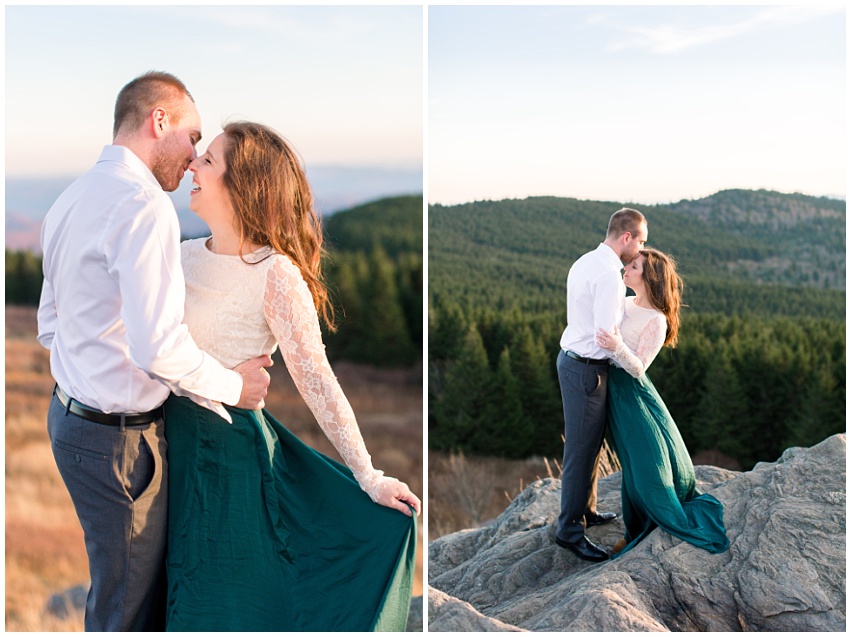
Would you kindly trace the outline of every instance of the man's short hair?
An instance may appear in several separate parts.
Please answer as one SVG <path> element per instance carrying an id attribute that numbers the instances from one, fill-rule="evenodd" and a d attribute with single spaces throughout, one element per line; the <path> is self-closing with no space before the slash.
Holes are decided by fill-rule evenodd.
<path id="1" fill-rule="evenodd" d="M 610 219 L 607 232 L 607 237 L 619 237 L 628 232 L 634 235 L 638 233 L 639 228 L 642 223 L 646 223 L 646 219 L 643 214 L 636 210 L 629 208 L 622 208 L 614 213 Z"/>
<path id="2" fill-rule="evenodd" d="M 134 79 L 121 89 L 115 103 L 113 136 L 117 135 L 120 129 L 125 126 L 132 132 L 139 130 L 153 109 L 160 105 L 167 106 L 176 124 L 183 115 L 184 96 L 188 96 L 194 103 L 194 99 L 182 82 L 172 74 L 158 71 L 150 71 Z"/>

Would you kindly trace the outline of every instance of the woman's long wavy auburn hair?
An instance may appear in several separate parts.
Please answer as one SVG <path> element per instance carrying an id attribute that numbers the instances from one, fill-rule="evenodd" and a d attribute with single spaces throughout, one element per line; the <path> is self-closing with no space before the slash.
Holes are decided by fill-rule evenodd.
<path id="1" fill-rule="evenodd" d="M 676 347 L 680 323 L 680 313 L 684 283 L 676 269 L 676 264 L 673 258 L 654 248 L 644 248 L 638 253 L 644 257 L 643 271 L 642 275 L 649 301 L 666 316 L 667 327 L 666 338 L 662 346 Z"/>
<path id="2" fill-rule="evenodd" d="M 299 157 L 282 136 L 269 127 L 256 123 L 240 121 L 224 125 L 226 170 L 222 178 L 235 212 L 235 220 L 240 237 L 240 252 L 245 243 L 270 246 L 277 252 L 289 256 L 298 267 L 309 288 L 318 314 L 330 330 L 334 330 L 333 310 L 322 275 L 321 262 L 324 253 L 321 222 L 314 208 L 313 196 Z"/>

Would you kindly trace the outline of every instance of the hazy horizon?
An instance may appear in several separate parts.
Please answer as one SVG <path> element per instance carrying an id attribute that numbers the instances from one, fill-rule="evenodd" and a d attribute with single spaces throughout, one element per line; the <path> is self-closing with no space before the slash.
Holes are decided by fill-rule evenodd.
<path id="1" fill-rule="evenodd" d="M 390 197 L 406 195 L 422 195 L 422 172 L 417 170 L 393 170 L 371 167 L 313 166 L 306 170 L 313 189 L 317 211 L 323 216 L 330 216 L 357 206 Z M 68 175 L 52 177 L 31 177 L 7 178 L 5 192 L 5 248 L 40 252 L 39 239 L 41 222 L 52 204 L 65 188 L 81 175 Z M 189 209 L 191 182 L 184 179 L 176 191 L 168 193 L 175 207 L 183 236 L 200 236 L 209 232 L 206 224 Z"/>

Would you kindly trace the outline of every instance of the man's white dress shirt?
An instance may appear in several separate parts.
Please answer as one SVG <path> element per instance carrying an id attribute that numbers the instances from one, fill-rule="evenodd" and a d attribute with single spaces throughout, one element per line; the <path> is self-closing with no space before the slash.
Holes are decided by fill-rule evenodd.
<path id="1" fill-rule="evenodd" d="M 64 191 L 48 212 L 42 227 L 41 241 L 45 276 L 38 315 L 39 342 L 51 351 L 50 361 L 53 378 L 66 393 L 84 404 L 107 413 L 146 412 L 162 404 L 171 392 L 187 396 L 227 417 L 222 407 L 200 397 L 235 406 L 243 388 L 240 374 L 226 369 L 196 346 L 183 322 L 185 290 L 180 260 L 180 231 L 174 206 L 144 162 L 126 147 L 106 145 L 96 165 Z"/>
<path id="2" fill-rule="evenodd" d="M 596 345 L 595 333 L 599 327 L 611 332 L 616 325 L 620 325 L 624 314 L 626 289 L 621 274 L 622 264 L 620 259 L 610 247 L 601 243 L 596 250 L 585 254 L 576 261 L 570 269 L 567 280 L 567 326 L 562 335 L 560 342 L 561 348 L 566 351 L 570 350 L 583 357 L 598 359 L 610 358 L 610 353 Z"/>

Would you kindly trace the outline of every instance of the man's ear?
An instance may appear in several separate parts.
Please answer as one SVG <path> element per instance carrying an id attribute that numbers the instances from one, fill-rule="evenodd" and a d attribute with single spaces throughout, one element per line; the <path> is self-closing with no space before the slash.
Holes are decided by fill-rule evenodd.
<path id="1" fill-rule="evenodd" d="M 169 120 L 167 112 L 162 107 L 156 107 L 151 113 L 150 117 L 153 136 L 160 139 L 168 130 L 169 126 Z"/>

